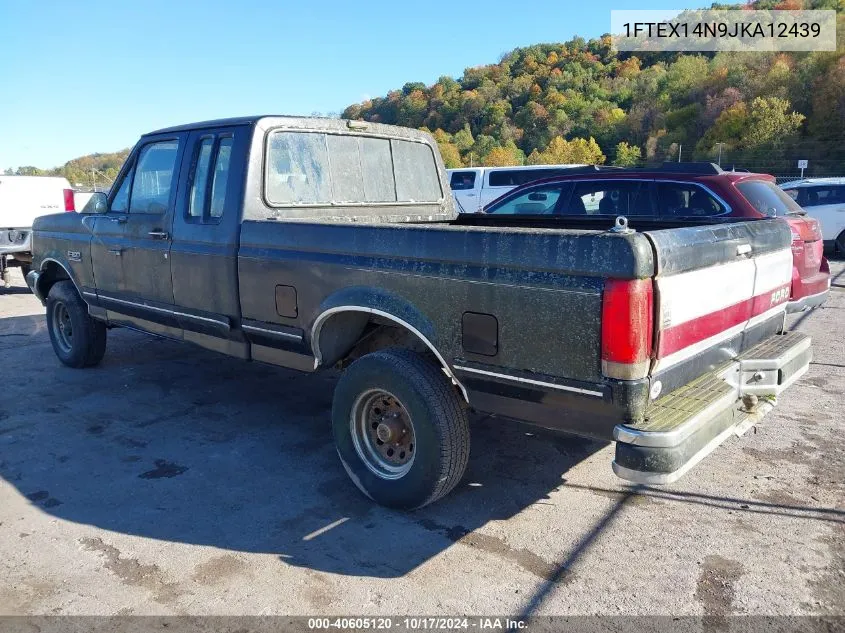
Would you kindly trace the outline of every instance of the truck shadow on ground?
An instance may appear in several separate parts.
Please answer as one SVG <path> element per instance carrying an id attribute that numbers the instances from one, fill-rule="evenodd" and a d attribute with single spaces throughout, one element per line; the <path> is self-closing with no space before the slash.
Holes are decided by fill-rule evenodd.
<path id="1" fill-rule="evenodd" d="M 458 541 L 503 558 L 546 581 L 559 571 L 532 552 L 510 548 L 505 540 L 475 532 L 489 521 L 509 519 L 531 505 L 544 502 L 572 467 L 604 447 L 604 443 L 546 435 L 529 427 L 475 416 L 469 470 L 458 488 L 437 504 L 413 513 L 394 512 L 375 505 L 358 492 L 346 475 L 335 453 L 329 423 L 334 376 L 310 376 L 216 355 L 190 346 L 123 331 L 111 331 L 107 355 L 100 367 L 77 371 L 61 366 L 53 355 L 42 316 L 0 318 L 0 351 L 19 371 L 0 406 L 0 475 L 41 510 L 58 518 L 109 531 L 174 542 L 211 546 L 227 550 L 276 554 L 288 564 L 347 575 L 385 577 L 402 576 Z"/>

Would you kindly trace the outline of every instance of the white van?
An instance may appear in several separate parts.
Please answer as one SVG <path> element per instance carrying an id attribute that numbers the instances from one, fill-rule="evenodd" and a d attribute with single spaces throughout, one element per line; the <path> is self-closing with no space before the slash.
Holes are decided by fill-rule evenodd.
<path id="1" fill-rule="evenodd" d="M 20 266 L 25 276 L 32 261 L 31 246 L 31 235 L 33 220 L 39 216 L 65 211 L 75 211 L 74 193 L 68 181 L 64 177 L 20 176 L 0 175 L 0 273 L 3 283 L 7 288 L 10 284 L 9 267 Z"/>
<path id="2" fill-rule="evenodd" d="M 826 248 L 837 250 L 840 254 L 845 255 L 845 178 L 810 178 L 803 180 L 782 184 L 781 188 L 791 195 L 801 207 L 805 209 L 808 215 L 818 220 L 821 228 L 822 236 Z"/>
<path id="3" fill-rule="evenodd" d="M 446 170 L 449 177 L 450 187 L 461 212 L 472 213 L 479 212 L 489 203 L 518 186 L 529 182 L 562 174 L 572 168 L 585 166 L 581 164 L 571 164 L 567 165 L 549 165 L 463 168 Z"/>

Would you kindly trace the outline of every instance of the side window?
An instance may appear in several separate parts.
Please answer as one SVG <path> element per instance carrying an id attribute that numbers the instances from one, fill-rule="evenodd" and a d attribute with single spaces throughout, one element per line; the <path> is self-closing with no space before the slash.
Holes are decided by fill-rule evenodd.
<path id="1" fill-rule="evenodd" d="M 789 213 L 800 212 L 801 208 L 794 200 L 772 182 L 763 180 L 744 180 L 735 185 L 745 199 L 758 211 L 766 215 L 774 217 L 783 216 Z"/>
<path id="2" fill-rule="evenodd" d="M 566 208 L 558 213 L 568 215 L 653 216 L 654 210 L 652 205 L 648 182 L 633 180 L 599 180 L 577 182 L 570 200 Z"/>
<path id="3" fill-rule="evenodd" d="M 489 172 L 488 179 L 488 186 L 492 187 L 507 186 L 513 187 L 518 186 L 517 172 L 513 170 L 498 170 Z"/>
<path id="4" fill-rule="evenodd" d="M 818 187 L 808 187 L 801 190 L 804 194 L 804 202 L 799 202 L 801 206 L 808 207 L 827 205 L 845 202 L 845 186 L 826 186 Z"/>
<path id="5" fill-rule="evenodd" d="M 209 168 L 214 140 L 211 136 L 202 139 L 197 150 L 197 154 L 194 166 L 193 181 L 192 181 L 188 216 L 194 218 L 201 218 L 205 207 L 206 197 L 208 186 Z"/>
<path id="6" fill-rule="evenodd" d="M 229 175 L 229 170 L 233 138 L 229 136 L 214 137 L 210 136 L 201 139 L 197 147 L 193 168 L 191 191 L 188 210 L 188 217 L 207 223 L 214 223 L 223 215 Z"/>
<path id="7" fill-rule="evenodd" d="M 489 210 L 488 213 L 499 215 L 541 215 L 554 213 L 555 207 L 566 185 L 557 184 L 535 188 L 516 196 Z"/>
<path id="8" fill-rule="evenodd" d="M 123 179 L 111 203 L 110 211 L 115 212 L 128 212 L 129 195 L 134 167 L 130 167 Z"/>
<path id="9" fill-rule="evenodd" d="M 209 215 L 212 218 L 220 218 L 223 214 L 225 203 L 230 172 L 231 154 L 233 142 L 233 137 L 221 137 L 218 142 L 218 149 L 213 174 Z"/>
<path id="10" fill-rule="evenodd" d="M 506 186 L 516 187 L 534 181 L 565 174 L 566 169 L 558 169 L 546 168 L 544 169 L 509 169 L 497 170 L 489 172 L 488 180 L 489 186 L 493 187 Z"/>
<path id="11" fill-rule="evenodd" d="M 166 212 L 169 204 L 178 151 L 178 140 L 150 143 L 142 149 L 138 159 L 132 186 L 129 207 L 129 213 L 161 214 Z"/>
<path id="12" fill-rule="evenodd" d="M 466 171 L 464 172 L 453 172 L 451 175 L 450 186 L 453 191 L 473 189 L 475 186 L 476 172 L 472 171 Z"/>
<path id="13" fill-rule="evenodd" d="M 721 215 L 729 211 L 717 199 L 700 186 L 689 183 L 677 183 L 656 181 L 656 187 L 658 208 L 661 217 L 701 217 Z"/>

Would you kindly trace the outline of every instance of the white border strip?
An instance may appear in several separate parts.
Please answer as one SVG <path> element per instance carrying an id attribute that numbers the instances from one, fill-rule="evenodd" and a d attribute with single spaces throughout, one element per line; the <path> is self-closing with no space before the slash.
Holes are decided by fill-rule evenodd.
<path id="1" fill-rule="evenodd" d="M 604 393 L 597 391 L 591 390 L 552 383 L 524 378 L 471 368 L 470 367 L 454 365 L 455 370 L 493 377 L 516 382 L 576 393 L 598 397 L 603 397 Z"/>
<path id="2" fill-rule="evenodd" d="M 250 332 L 265 333 L 277 336 L 293 339 L 299 341 L 303 341 L 303 336 L 299 334 L 285 332 L 283 331 L 271 330 L 250 325 L 242 324 L 241 325 L 242 329 Z"/>

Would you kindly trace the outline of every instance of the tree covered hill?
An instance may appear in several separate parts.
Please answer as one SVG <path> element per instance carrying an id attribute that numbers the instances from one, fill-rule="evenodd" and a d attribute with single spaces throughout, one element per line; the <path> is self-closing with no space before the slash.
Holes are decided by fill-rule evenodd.
<path id="1" fill-rule="evenodd" d="M 721 150 L 722 164 L 781 174 L 796 173 L 796 159 L 810 160 L 810 174 L 845 174 L 845 0 L 788 0 L 779 3 L 764 1 L 754 3 L 756 8 L 825 8 L 838 10 L 838 51 L 806 53 L 618 53 L 611 50 L 610 37 L 529 46 L 506 53 L 498 63 L 467 69 L 459 79 L 444 76 L 431 86 L 413 81 L 384 96 L 347 107 L 341 116 L 432 130 L 448 167 L 578 162 L 629 165 L 670 160 L 717 160 Z"/>
<path id="2" fill-rule="evenodd" d="M 72 186 L 90 187 L 95 185 L 99 187 L 109 186 L 115 179 L 130 150 L 129 148 L 113 153 L 96 153 L 77 158 L 69 161 L 62 166 L 51 169 L 42 169 L 31 166 L 5 169 L 6 173 L 10 175 L 31 175 L 62 176 L 66 177 Z"/>

